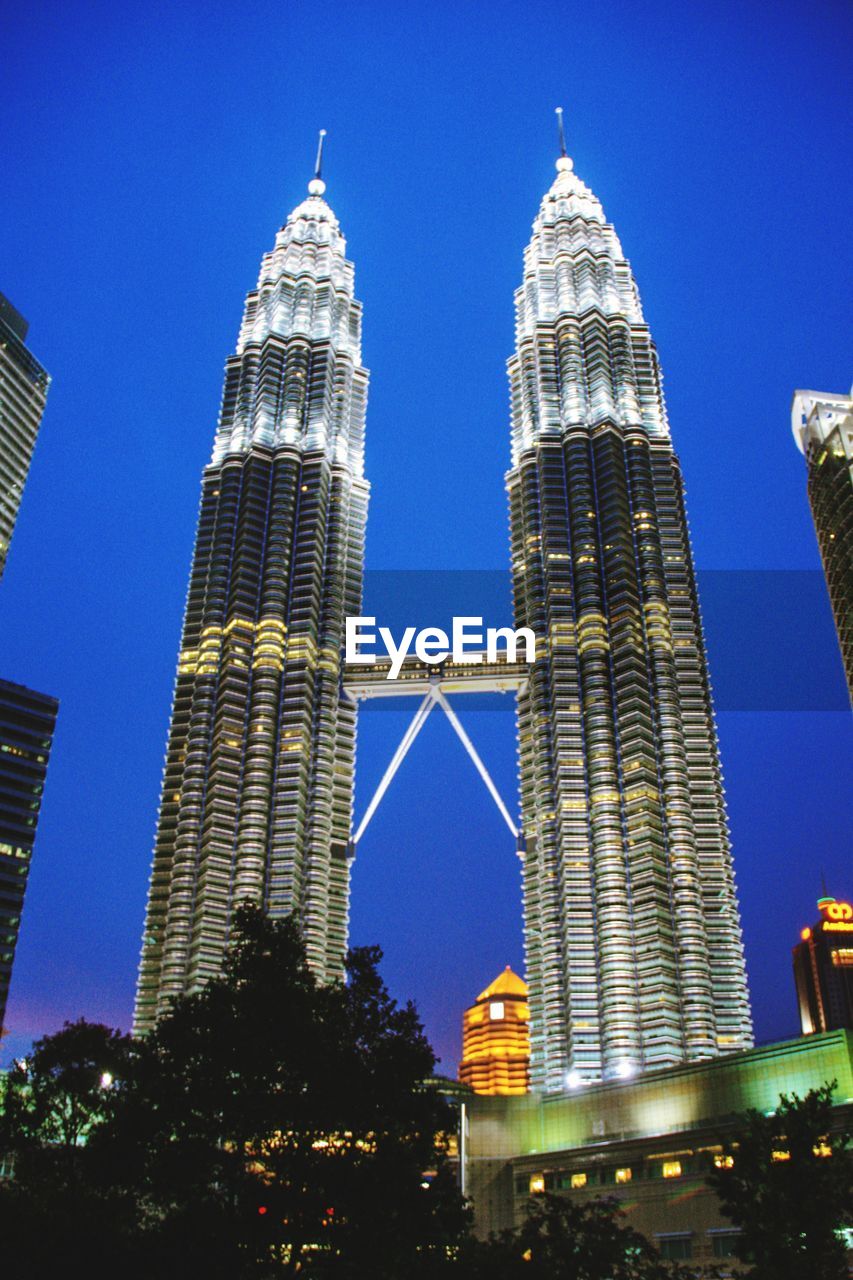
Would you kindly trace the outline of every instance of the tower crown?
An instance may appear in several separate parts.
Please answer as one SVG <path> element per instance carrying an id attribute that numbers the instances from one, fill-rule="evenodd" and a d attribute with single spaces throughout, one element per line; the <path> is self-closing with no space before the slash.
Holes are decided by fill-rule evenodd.
<path id="1" fill-rule="evenodd" d="M 337 218 L 324 196 L 326 188 L 321 176 L 323 130 L 308 194 L 293 210 L 277 234 L 273 249 L 263 256 L 257 286 L 248 294 L 235 354 L 228 362 L 224 397 L 212 460 L 214 465 L 230 454 L 242 454 L 256 444 L 274 448 L 284 445 L 325 452 L 332 461 L 349 466 L 357 477 L 363 475 L 363 441 L 367 375 L 361 364 L 361 305 L 354 296 L 354 267 L 346 256 L 346 243 Z"/>
<path id="2" fill-rule="evenodd" d="M 638 427 L 652 438 L 668 440 L 669 432 L 657 358 L 643 315 L 636 283 L 613 225 L 607 221 L 598 197 L 576 173 L 566 150 L 561 127 L 556 177 L 542 199 L 524 255 L 524 277 L 516 296 L 516 352 L 509 362 L 512 397 L 512 456 L 515 464 L 523 452 L 547 437 L 558 438 L 571 427 L 592 429 L 610 422 L 621 427 Z"/>

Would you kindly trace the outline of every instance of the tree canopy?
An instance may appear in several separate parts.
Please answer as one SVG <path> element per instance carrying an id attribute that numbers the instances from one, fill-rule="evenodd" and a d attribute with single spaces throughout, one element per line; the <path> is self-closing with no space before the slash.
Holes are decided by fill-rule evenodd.
<path id="1" fill-rule="evenodd" d="M 256 910 L 243 908 L 222 977 L 177 1003 L 143 1042 L 81 1022 L 40 1043 L 7 1079 L 0 1143 L 15 1161 L 15 1176 L 0 1193 L 0 1223 L 6 1256 L 17 1247 L 29 1266 L 39 1222 L 62 1228 L 36 1248 L 49 1272 L 51 1257 L 103 1258 L 108 1272 L 123 1248 L 125 1275 L 201 1274 L 226 1277 L 298 1274 L 304 1277 L 429 1275 L 465 1233 L 468 1220 L 447 1163 L 444 1135 L 453 1130 L 453 1114 L 429 1080 L 436 1062 L 413 1006 L 393 1002 L 378 973 L 379 949 L 353 950 L 348 959 L 346 983 L 319 985 L 309 970 L 297 930 L 291 922 L 272 923 Z M 66 1171 L 47 1180 L 48 1164 Z"/>
<path id="2" fill-rule="evenodd" d="M 723 1213 L 740 1228 L 736 1253 L 740 1260 L 754 1265 L 748 1273 L 752 1280 L 803 1280 L 804 1276 L 824 1280 L 847 1280 L 846 1250 L 838 1231 L 853 1223 L 853 1153 L 850 1149 L 850 1131 L 838 1127 L 832 1104 L 833 1084 L 826 1084 L 802 1096 L 781 1094 L 779 1107 L 769 1115 L 753 1110 L 746 1112 L 727 1140 L 724 1156 L 710 1174 L 709 1183 L 719 1197 Z"/>
<path id="3" fill-rule="evenodd" d="M 526 1220 L 519 1229 L 505 1232 L 485 1245 L 470 1244 L 469 1267 L 465 1280 L 694 1280 L 698 1272 L 663 1260 L 651 1244 L 628 1224 L 617 1199 L 606 1197 L 577 1202 L 565 1196 L 544 1193 L 530 1199 Z M 710 1280 L 715 1271 L 702 1271 Z"/>

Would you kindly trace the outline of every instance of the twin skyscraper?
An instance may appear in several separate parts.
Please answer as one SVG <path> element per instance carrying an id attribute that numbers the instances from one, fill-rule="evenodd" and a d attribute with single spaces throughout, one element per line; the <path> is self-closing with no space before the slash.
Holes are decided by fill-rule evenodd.
<path id="1" fill-rule="evenodd" d="M 540 203 L 516 296 L 516 349 L 510 361 L 511 465 L 508 476 L 515 625 L 534 629 L 538 652 L 518 701 L 526 975 L 531 996 L 531 1085 L 547 1092 L 748 1048 L 752 1042 L 747 985 L 711 698 L 679 465 L 670 438 L 658 361 L 629 264 L 597 198 L 576 175 L 563 147 L 555 181 Z M 342 691 L 345 618 L 360 614 L 368 495 L 363 456 L 368 372 L 361 366 L 361 311 L 340 225 L 326 200 L 319 167 L 308 194 L 279 232 L 246 303 L 236 353 L 229 359 L 213 456 L 203 474 L 201 506 L 180 650 L 137 993 L 136 1030 L 146 1032 L 174 998 L 219 972 L 235 905 L 249 899 L 277 918 L 296 913 L 314 972 L 324 981 L 342 977 L 347 939 L 357 709 Z"/>

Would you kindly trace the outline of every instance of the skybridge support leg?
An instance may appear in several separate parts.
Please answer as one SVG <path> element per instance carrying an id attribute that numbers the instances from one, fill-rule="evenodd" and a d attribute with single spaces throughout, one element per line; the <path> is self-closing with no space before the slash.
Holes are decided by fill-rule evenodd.
<path id="1" fill-rule="evenodd" d="M 391 760 L 351 842 L 353 850 L 360 840 L 382 798 L 410 748 L 435 705 L 435 700 L 432 689 L 420 704 L 394 755 Z"/>
<path id="2" fill-rule="evenodd" d="M 440 687 L 436 686 L 433 692 L 433 697 L 441 706 L 463 745 L 468 753 L 496 804 L 514 839 L 518 839 L 518 831 L 509 814 L 487 770 L 449 702 L 441 691 Z"/>

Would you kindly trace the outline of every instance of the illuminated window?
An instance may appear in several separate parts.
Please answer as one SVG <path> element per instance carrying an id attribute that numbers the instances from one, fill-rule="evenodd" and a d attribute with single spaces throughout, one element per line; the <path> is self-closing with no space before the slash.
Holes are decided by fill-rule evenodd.
<path id="1" fill-rule="evenodd" d="M 535 1174 L 530 1176 L 529 1183 L 529 1191 L 531 1195 L 544 1193 L 545 1187 L 545 1180 L 543 1174 Z"/>
<path id="2" fill-rule="evenodd" d="M 505 1014 L 505 1010 L 504 1003 L 499 1001 L 491 1002 L 489 1006 L 489 1015 L 491 1020 L 500 1020 L 504 1018 Z"/>
<path id="3" fill-rule="evenodd" d="M 678 1160 L 663 1161 L 662 1172 L 663 1178 L 679 1178 L 682 1174 L 682 1163 Z"/>
<path id="4" fill-rule="evenodd" d="M 790 1160 L 790 1152 L 786 1150 L 775 1150 L 771 1152 L 771 1158 L 773 1162 L 784 1162 Z"/>
<path id="5" fill-rule="evenodd" d="M 628 1167 L 623 1168 L 617 1168 L 615 1171 L 615 1180 L 617 1184 L 622 1184 L 630 1182 L 632 1177 L 632 1170 Z"/>
<path id="6" fill-rule="evenodd" d="M 848 967 L 853 966 L 853 948 L 838 948 L 832 950 L 832 962 L 834 967 Z"/>
<path id="7" fill-rule="evenodd" d="M 825 1138 L 820 1140 L 813 1148 L 813 1154 L 817 1157 L 822 1158 L 831 1157 L 833 1153 L 832 1148 Z"/>
<path id="8" fill-rule="evenodd" d="M 571 1187 L 574 1189 L 579 1189 L 585 1187 L 587 1184 L 587 1174 L 583 1172 L 571 1174 Z"/>
<path id="9" fill-rule="evenodd" d="M 733 1167 L 734 1163 L 734 1158 L 730 1155 L 717 1154 L 714 1158 L 713 1162 L 715 1167 L 719 1169 L 728 1169 Z"/>

